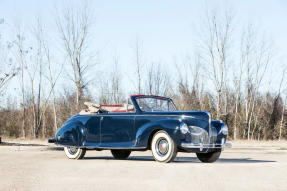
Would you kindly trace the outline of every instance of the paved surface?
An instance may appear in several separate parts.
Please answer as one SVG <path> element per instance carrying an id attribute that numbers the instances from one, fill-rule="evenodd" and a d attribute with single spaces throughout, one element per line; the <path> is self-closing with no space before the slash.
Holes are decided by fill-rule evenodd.
<path id="1" fill-rule="evenodd" d="M 220 159 L 216 163 L 208 164 L 202 163 L 196 158 L 195 154 L 179 153 L 174 163 L 162 164 L 154 161 L 150 151 L 142 152 L 133 152 L 128 160 L 114 160 L 109 151 L 88 151 L 84 160 L 70 160 L 66 158 L 63 150 L 40 145 L 28 146 L 18 145 L 2 146 L 0 148 L 0 190 L 17 190 L 21 191 L 28 190 L 97 190 L 101 191 L 108 190 L 172 190 L 268 190 L 287 190 L 287 150 L 278 148 L 253 148 L 249 149 L 239 148 L 230 149 L 223 152 Z"/>

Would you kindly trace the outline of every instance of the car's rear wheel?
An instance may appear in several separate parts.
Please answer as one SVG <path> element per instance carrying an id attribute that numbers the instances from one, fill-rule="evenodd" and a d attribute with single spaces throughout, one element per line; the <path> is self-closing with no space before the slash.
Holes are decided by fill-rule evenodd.
<path id="1" fill-rule="evenodd" d="M 172 162 L 176 156 L 177 154 L 177 149 L 176 145 L 172 139 L 166 132 L 161 130 L 154 134 L 151 145 L 151 148 L 154 159 L 159 162 L 166 162 L 164 163 Z"/>
<path id="2" fill-rule="evenodd" d="M 86 152 L 86 149 L 73 147 L 64 147 L 64 149 L 66 156 L 70 159 L 82 159 L 84 156 Z"/>
<path id="3" fill-rule="evenodd" d="M 202 162 L 206 163 L 210 163 L 214 162 L 220 157 L 221 151 L 215 151 L 217 152 L 202 153 L 196 153 L 198 159 Z"/>
<path id="4" fill-rule="evenodd" d="M 131 152 L 132 151 L 124 150 L 111 150 L 111 152 L 114 158 L 117 159 L 124 160 L 122 159 L 127 159 L 129 156 Z"/>

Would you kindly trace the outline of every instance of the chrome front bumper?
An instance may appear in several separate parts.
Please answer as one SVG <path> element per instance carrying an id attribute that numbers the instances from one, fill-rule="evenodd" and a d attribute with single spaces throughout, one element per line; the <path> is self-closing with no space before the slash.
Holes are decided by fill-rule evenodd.
<path id="1" fill-rule="evenodd" d="M 202 151 L 203 149 L 218 148 L 224 149 L 225 148 L 231 148 L 232 146 L 232 144 L 230 143 L 215 144 L 211 144 L 195 143 L 181 143 L 181 147 L 185 148 L 194 149 L 200 149 Z"/>

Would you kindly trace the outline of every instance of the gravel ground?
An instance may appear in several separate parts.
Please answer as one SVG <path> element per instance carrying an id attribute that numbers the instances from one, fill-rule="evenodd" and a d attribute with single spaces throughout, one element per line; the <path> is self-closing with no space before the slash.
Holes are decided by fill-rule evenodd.
<path id="1" fill-rule="evenodd" d="M 273 142 L 266 143 L 252 142 L 237 142 L 233 144 L 235 148 L 225 150 L 217 162 L 210 164 L 201 163 L 193 153 L 179 153 L 174 163 L 162 164 L 154 161 L 150 151 L 142 152 L 133 152 L 128 160 L 114 160 L 109 151 L 88 151 L 83 160 L 70 160 L 65 157 L 64 152 L 61 147 L 57 147 L 49 146 L 45 143 L 34 141 L 20 141 L 14 144 L 10 143 L 0 144 L 0 190 L 17 190 L 21 191 L 28 190 L 97 190 L 101 191 L 108 190 L 187 190 L 281 190 L 287 190 L 287 146 L 286 142 L 281 143 Z"/>

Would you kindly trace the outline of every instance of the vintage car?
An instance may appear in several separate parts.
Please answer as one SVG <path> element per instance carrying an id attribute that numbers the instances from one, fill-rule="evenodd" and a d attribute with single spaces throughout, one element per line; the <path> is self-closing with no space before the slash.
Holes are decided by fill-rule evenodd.
<path id="1" fill-rule="evenodd" d="M 132 151 L 142 151 L 151 150 L 155 160 L 161 162 L 169 162 L 173 161 L 178 152 L 190 152 L 195 153 L 200 161 L 205 162 L 213 162 L 218 159 L 224 147 L 231 147 L 231 143 L 226 143 L 226 139 L 228 134 L 228 126 L 219 120 L 211 120 L 209 112 L 203 111 L 178 111 L 172 99 L 165 97 L 153 95 L 132 95 L 124 105 L 102 105 L 89 103 L 85 103 L 89 108 L 84 110 L 70 118 L 56 133 L 54 138 L 49 140 L 49 142 L 64 146 L 64 151 L 68 158 L 73 159 L 82 159 L 87 150 L 110 150 L 115 159 L 127 159 Z"/>

